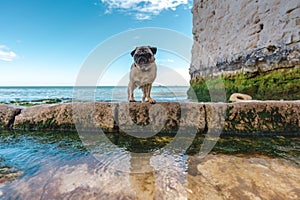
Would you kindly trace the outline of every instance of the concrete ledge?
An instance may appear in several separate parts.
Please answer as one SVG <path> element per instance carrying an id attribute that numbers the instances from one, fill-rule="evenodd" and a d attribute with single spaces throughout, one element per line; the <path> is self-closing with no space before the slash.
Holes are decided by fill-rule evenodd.
<path id="1" fill-rule="evenodd" d="M 249 101 L 251 102 L 228 103 L 167 103 L 163 102 L 152 105 L 147 103 L 146 104 L 138 103 L 85 103 L 65 104 L 41 105 L 29 107 L 17 107 L 10 105 L 0 105 L 0 129 L 7 129 L 34 130 L 56 130 L 75 131 L 76 129 L 91 130 L 96 130 L 101 129 L 106 132 L 150 132 L 175 133 L 179 130 L 195 131 L 198 133 L 212 133 L 222 131 L 223 134 L 243 134 L 247 135 L 252 134 L 300 135 L 300 101 Z"/>

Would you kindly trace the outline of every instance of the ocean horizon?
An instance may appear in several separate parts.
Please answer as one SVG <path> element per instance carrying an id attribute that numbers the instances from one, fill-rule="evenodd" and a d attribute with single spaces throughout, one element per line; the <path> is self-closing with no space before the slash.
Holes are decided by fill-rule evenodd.
<path id="1" fill-rule="evenodd" d="M 127 101 L 127 86 L 61 86 L 0 86 L 0 102 L 2 103 L 23 102 L 27 102 L 43 100 L 49 100 L 58 99 L 62 102 L 69 102 L 73 100 L 80 100 L 103 101 L 112 101 L 116 102 L 123 101 Z M 153 86 L 151 93 L 152 97 L 158 101 L 175 102 L 184 102 L 188 101 L 187 92 L 190 86 Z M 142 92 L 138 87 L 135 91 L 135 97 L 137 101 L 140 101 L 142 96 Z"/>

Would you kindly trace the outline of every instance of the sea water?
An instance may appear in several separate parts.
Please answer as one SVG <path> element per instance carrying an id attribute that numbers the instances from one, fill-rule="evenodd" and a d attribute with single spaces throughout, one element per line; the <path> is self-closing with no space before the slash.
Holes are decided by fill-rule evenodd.
<path id="1" fill-rule="evenodd" d="M 43 100 L 59 99 L 63 102 L 74 100 L 81 100 L 85 99 L 85 96 L 91 96 L 92 93 L 92 99 L 88 100 L 103 101 L 127 101 L 127 86 L 117 86 L 85 87 L 76 88 L 69 86 L 71 87 L 0 87 L 0 102 L 6 103 L 13 102 L 25 101 L 27 102 Z M 189 87 L 185 86 L 153 86 L 151 94 L 154 99 L 158 101 L 173 102 L 181 102 L 188 101 L 187 96 L 187 91 Z M 136 88 L 135 93 L 136 100 L 140 100 L 142 96 L 142 91 Z"/>
<path id="2" fill-rule="evenodd" d="M 141 138 L 137 140 L 122 134 L 108 134 L 103 138 L 99 138 L 88 143 L 83 143 L 77 133 L 59 132 L 0 131 L 0 199 L 88 199 L 94 195 L 101 199 L 136 199 L 132 194 L 140 192 L 139 185 L 145 186 L 140 195 L 150 200 L 149 194 L 154 190 L 161 191 L 165 197 L 171 193 L 175 199 L 188 199 L 184 188 L 188 187 L 196 196 L 201 194 L 197 188 L 206 186 L 196 181 L 203 176 L 194 171 L 193 159 L 197 158 L 204 139 L 204 135 L 197 135 L 193 143 L 186 152 L 178 152 L 174 149 L 167 151 L 159 151 L 163 146 L 172 141 L 172 137 L 168 136 L 161 137 L 155 136 L 146 140 Z M 298 169 L 300 152 L 299 147 L 300 142 L 299 138 L 271 137 L 244 137 L 226 136 L 220 138 L 211 153 L 213 160 L 221 159 L 219 162 L 227 166 L 219 167 L 221 171 L 233 166 L 231 162 L 243 160 L 252 166 L 256 166 L 259 170 L 263 170 L 267 173 L 281 167 L 293 170 Z M 169 186 L 172 190 L 162 189 L 160 184 Z M 224 157 L 232 160 L 227 164 L 223 162 Z M 142 174 L 134 171 L 143 169 Z M 282 162 L 291 164 L 289 165 L 281 165 Z M 258 174 L 259 179 L 265 174 Z M 245 168 L 244 175 L 249 173 Z M 147 157 L 146 151 L 152 155 Z"/>

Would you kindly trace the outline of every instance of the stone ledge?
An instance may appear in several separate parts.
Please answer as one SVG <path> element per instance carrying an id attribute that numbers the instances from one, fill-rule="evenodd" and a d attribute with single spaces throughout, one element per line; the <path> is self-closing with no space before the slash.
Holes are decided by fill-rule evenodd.
<path id="1" fill-rule="evenodd" d="M 281 135 L 300 135 L 300 101 L 249 101 L 251 102 L 228 103 L 167 103 L 163 102 L 152 105 L 139 103 L 78 103 L 74 104 L 72 109 L 72 104 L 41 105 L 29 107 L 17 107 L 10 105 L 0 105 L 0 129 L 7 129 L 32 130 L 53 130 L 76 131 L 76 128 L 91 131 L 101 129 L 106 132 L 144 132 L 149 132 L 176 133 L 179 129 L 189 131 L 195 131 L 198 133 L 210 133 L 222 131 L 223 134 L 243 134 L 248 135 L 252 134 Z"/>
<path id="2" fill-rule="evenodd" d="M 8 105 L 0 104 L 0 128 L 9 129 L 13 127 L 14 119 L 15 121 L 15 116 L 16 116 L 21 113 L 21 108 L 17 107 L 13 105 Z"/>

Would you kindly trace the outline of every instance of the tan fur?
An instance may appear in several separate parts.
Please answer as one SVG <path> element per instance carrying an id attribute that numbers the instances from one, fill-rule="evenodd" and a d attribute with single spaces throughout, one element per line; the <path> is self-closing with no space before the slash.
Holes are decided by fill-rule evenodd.
<path id="1" fill-rule="evenodd" d="M 128 85 L 128 99 L 131 103 L 135 101 L 134 96 L 134 89 L 138 87 L 143 90 L 143 96 L 142 100 L 143 104 L 147 99 L 150 103 L 155 103 L 156 101 L 150 97 L 152 85 L 156 77 L 157 69 L 157 67 L 154 61 L 156 61 L 155 60 L 153 53 L 150 59 L 150 63 L 146 63 L 142 65 L 139 65 L 135 62 L 132 64 L 130 74 L 130 81 Z M 137 52 L 139 47 L 136 48 Z M 152 52 L 151 51 L 150 48 L 148 51 Z M 147 70 L 142 70 L 145 69 Z"/>

